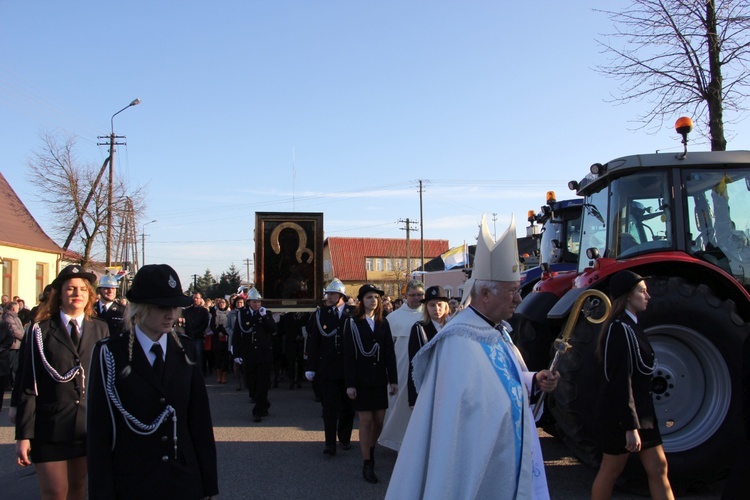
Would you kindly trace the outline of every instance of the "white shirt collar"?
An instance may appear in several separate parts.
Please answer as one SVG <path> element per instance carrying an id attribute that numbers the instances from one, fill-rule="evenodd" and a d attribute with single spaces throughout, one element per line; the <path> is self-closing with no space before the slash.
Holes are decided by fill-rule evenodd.
<path id="1" fill-rule="evenodd" d="M 156 355 L 150 351 L 155 341 L 151 340 L 136 324 L 135 331 L 136 338 L 141 346 L 150 364 L 153 365 Z M 167 334 L 165 332 L 157 341 L 161 346 L 166 359 L 167 343 Z"/>
<path id="2" fill-rule="evenodd" d="M 83 313 L 77 316 L 73 317 L 66 314 L 60 309 L 60 317 L 63 325 L 67 328 L 69 333 L 71 331 L 68 327 L 70 321 L 74 319 L 78 327 L 79 333 L 82 332 L 83 324 L 85 318 L 85 314 Z"/>
<path id="3" fill-rule="evenodd" d="M 637 325 L 638 321 L 637 317 L 634 313 L 627 309 L 625 309 L 625 311 Z"/>

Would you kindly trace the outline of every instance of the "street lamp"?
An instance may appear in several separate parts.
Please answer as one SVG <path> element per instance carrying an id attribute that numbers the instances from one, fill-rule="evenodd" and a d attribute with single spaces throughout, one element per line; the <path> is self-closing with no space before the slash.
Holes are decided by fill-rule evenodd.
<path id="1" fill-rule="evenodd" d="M 140 99 L 136 98 L 123 108 L 112 115 L 111 120 L 110 149 L 109 147 L 109 174 L 108 197 L 107 230 L 106 255 L 106 266 L 110 268 L 111 264 L 112 229 L 113 184 L 114 185 L 114 150 L 116 136 L 114 132 L 114 117 L 129 107 L 137 105 L 141 103 Z M 116 143 L 119 145 L 122 143 Z"/>
<path id="2" fill-rule="evenodd" d="M 151 221 L 146 223 L 142 225 L 142 261 L 143 259 L 142 265 L 146 265 L 145 256 L 145 227 L 150 224 L 153 223 L 157 222 L 157 220 L 153 220 Z"/>

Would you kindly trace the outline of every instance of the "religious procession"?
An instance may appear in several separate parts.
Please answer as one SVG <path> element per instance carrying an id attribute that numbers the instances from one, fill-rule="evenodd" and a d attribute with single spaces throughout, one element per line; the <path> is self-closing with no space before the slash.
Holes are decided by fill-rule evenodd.
<path id="1" fill-rule="evenodd" d="M 144 265 L 136 274 L 122 302 L 116 298 L 117 280 L 97 276 L 75 264 L 64 268 L 45 291 L 45 296 L 21 335 L 9 413 L 15 424 L 17 464 L 34 468 L 41 498 L 217 498 L 221 491 L 218 455 L 207 386 L 233 387 L 238 404 L 232 406 L 248 427 L 274 421 L 274 389 L 298 390 L 309 383 L 319 408 L 320 459 L 333 462 L 339 454 L 360 452 L 362 483 L 376 485 L 387 478 L 386 498 L 553 498 L 554 485 L 548 480 L 536 425 L 544 412 L 545 396 L 556 391 L 561 374 L 553 367 L 530 371 L 513 339 L 512 317 L 522 301 L 520 261 L 514 221 L 495 242 L 483 217 L 469 279 L 462 285 L 464 295 L 452 298 L 445 288 L 413 279 L 406 283 L 400 305 L 372 282 L 351 290 L 336 277 L 323 286 L 323 302 L 311 312 L 273 310 L 257 287 L 241 287 L 234 295 L 210 300 L 198 292 L 185 296 L 177 272 L 167 264 Z M 656 354 L 637 319 L 650 303 L 646 278 L 626 269 L 613 275 L 597 349 L 603 382 L 595 410 L 602 456 L 598 473 L 590 487 L 591 498 L 610 498 L 631 454 L 639 456 L 653 498 L 674 498 L 651 391 Z M 278 290 L 295 290 L 283 284 L 304 274 L 309 260 L 278 279 Z M 397 454 L 391 470 L 383 471 L 376 456 L 385 451 Z"/>

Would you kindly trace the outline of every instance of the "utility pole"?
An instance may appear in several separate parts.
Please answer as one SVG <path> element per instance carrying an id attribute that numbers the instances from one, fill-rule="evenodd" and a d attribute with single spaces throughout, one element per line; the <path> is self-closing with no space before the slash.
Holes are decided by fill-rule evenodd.
<path id="1" fill-rule="evenodd" d="M 196 274 L 194 274 L 192 275 L 193 279 L 193 292 L 194 294 L 197 290 L 197 281 L 198 275 Z"/>
<path id="2" fill-rule="evenodd" d="M 423 190 L 423 181 L 419 179 L 419 194 L 420 216 L 420 236 L 421 258 L 421 268 L 423 272 L 425 271 L 424 267 L 425 267 L 424 236 L 424 226 L 423 203 L 423 196 L 422 198 Z"/>
<path id="3" fill-rule="evenodd" d="M 109 175 L 108 198 L 107 223 L 106 261 L 106 267 L 111 266 L 112 227 L 113 194 L 114 176 L 114 153 L 116 145 L 125 145 L 125 143 L 119 143 L 115 140 L 125 138 L 124 136 L 116 136 L 114 132 L 114 128 L 113 124 L 115 116 L 130 107 L 140 104 L 140 99 L 136 98 L 129 104 L 112 115 L 111 120 L 111 132 L 109 136 Z M 99 139 L 107 138 L 107 136 L 98 136 Z M 97 145 L 106 145 L 106 143 L 97 143 Z"/>
<path id="4" fill-rule="evenodd" d="M 497 213 L 492 213 L 493 219 L 492 217 L 493 223 L 493 227 L 494 239 L 497 240 L 496 224 L 497 218 Z"/>
<path id="5" fill-rule="evenodd" d="M 410 231 L 414 230 L 416 229 L 411 226 L 416 222 L 408 218 L 404 219 L 399 219 L 397 223 L 402 223 L 406 226 L 399 228 L 406 231 L 406 267 L 407 273 L 410 273 L 411 266 L 410 257 Z"/>
<path id="6" fill-rule="evenodd" d="M 251 282 L 250 277 L 250 265 L 252 262 L 252 260 L 248 258 L 244 260 L 244 261 L 246 265 L 246 269 L 247 275 L 246 273 L 247 278 L 247 282 L 248 286 Z"/>

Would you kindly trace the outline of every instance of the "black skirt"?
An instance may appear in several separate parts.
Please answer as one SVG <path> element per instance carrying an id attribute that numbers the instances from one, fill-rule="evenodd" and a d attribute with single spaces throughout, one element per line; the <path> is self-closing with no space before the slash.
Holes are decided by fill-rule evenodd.
<path id="1" fill-rule="evenodd" d="M 55 443 L 41 442 L 31 439 L 31 447 L 30 456 L 32 463 L 41 463 L 48 462 L 63 461 L 86 456 L 86 444 L 85 440 Z"/>
<path id="2" fill-rule="evenodd" d="M 388 403 L 387 386 L 376 386 L 374 387 L 356 387 L 357 396 L 353 404 L 355 411 L 368 411 L 383 410 L 388 408 Z"/>
<path id="3" fill-rule="evenodd" d="M 617 455 L 630 453 L 626 448 L 626 431 L 622 429 L 613 427 L 605 428 L 599 428 L 599 442 L 602 452 L 611 455 Z M 641 450 L 652 448 L 662 444 L 662 439 L 658 427 L 650 429 L 637 429 L 641 440 Z"/>

